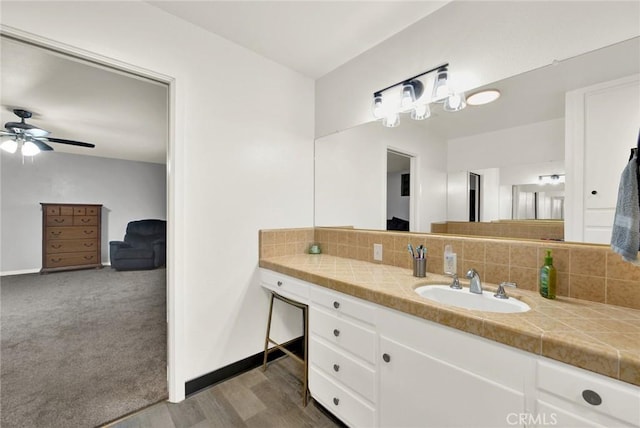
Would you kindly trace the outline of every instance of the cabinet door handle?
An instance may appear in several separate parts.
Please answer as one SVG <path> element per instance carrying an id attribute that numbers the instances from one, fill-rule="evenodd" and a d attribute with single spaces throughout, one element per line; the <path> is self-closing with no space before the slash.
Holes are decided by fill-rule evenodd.
<path id="1" fill-rule="evenodd" d="M 385 353 L 384 353 L 382 357 L 384 361 L 388 363 L 389 361 L 390 363 L 391 358 L 389 354 Z"/>
<path id="2" fill-rule="evenodd" d="M 338 301 L 334 301 L 333 304 L 334 308 L 337 309 L 340 307 L 340 303 Z"/>
<path id="3" fill-rule="evenodd" d="M 340 335 L 340 331 L 338 329 L 334 329 L 333 332 L 334 336 L 337 337 Z"/>
<path id="4" fill-rule="evenodd" d="M 283 285 L 283 282 L 281 281 L 277 281 L 277 286 L 279 287 Z"/>
<path id="5" fill-rule="evenodd" d="M 333 399 L 333 404 L 337 406 L 339 403 L 339 398 L 335 397 Z"/>
<path id="6" fill-rule="evenodd" d="M 600 395 L 596 392 L 592 390 L 583 390 L 582 395 L 583 399 L 588 403 L 594 406 L 598 406 L 602 403 L 602 399 Z"/>
<path id="7" fill-rule="evenodd" d="M 337 372 L 339 371 L 340 367 L 338 364 L 334 364 L 333 367 L 334 371 Z"/>

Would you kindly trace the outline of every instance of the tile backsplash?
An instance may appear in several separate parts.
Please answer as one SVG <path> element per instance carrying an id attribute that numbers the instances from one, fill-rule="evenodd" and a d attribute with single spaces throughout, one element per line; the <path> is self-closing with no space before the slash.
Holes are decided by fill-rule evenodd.
<path id="1" fill-rule="evenodd" d="M 479 272 L 483 281 L 496 284 L 505 281 L 517 282 L 519 288 L 537 291 L 539 269 L 543 264 L 546 249 L 551 249 L 557 273 L 557 295 L 633 308 L 640 309 L 640 267 L 625 262 L 607 246 L 546 241 L 484 238 L 415 233 L 360 230 L 345 228 L 305 228 L 301 229 L 288 229 L 266 230 L 260 232 L 260 254 L 263 258 L 306 253 L 311 243 L 319 243 L 324 254 L 396 266 L 410 269 L 412 261 L 407 246 L 410 242 L 413 246 L 424 245 L 427 249 L 427 272 L 443 274 L 444 245 L 450 245 L 457 256 L 457 273 L 462 279 L 467 269 L 474 268 Z M 383 261 L 379 262 L 373 260 L 373 243 L 383 244 Z"/>

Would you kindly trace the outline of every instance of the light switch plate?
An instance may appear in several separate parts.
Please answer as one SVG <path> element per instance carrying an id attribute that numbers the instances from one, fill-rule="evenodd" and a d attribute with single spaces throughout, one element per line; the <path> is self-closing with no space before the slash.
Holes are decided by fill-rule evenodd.
<path id="1" fill-rule="evenodd" d="M 373 259 L 376 261 L 382 261 L 383 257 L 383 248 L 382 244 L 373 244 Z"/>

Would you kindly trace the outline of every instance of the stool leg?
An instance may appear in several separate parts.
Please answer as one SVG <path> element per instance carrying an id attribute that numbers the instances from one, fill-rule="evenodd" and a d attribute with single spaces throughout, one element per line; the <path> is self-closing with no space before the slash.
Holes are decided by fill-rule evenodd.
<path id="1" fill-rule="evenodd" d="M 304 306 L 302 309 L 303 315 L 303 335 L 304 333 L 303 342 L 303 359 L 304 363 L 303 384 L 303 406 L 306 407 L 308 402 L 308 342 L 309 332 L 308 323 L 308 306 Z"/>
<path id="2" fill-rule="evenodd" d="M 268 349 L 270 333 L 271 323 L 273 310 L 274 298 L 273 292 L 270 295 L 270 304 L 269 311 L 265 341 L 264 351 L 263 364 L 262 371 L 266 371 L 267 360 L 268 354 Z"/>

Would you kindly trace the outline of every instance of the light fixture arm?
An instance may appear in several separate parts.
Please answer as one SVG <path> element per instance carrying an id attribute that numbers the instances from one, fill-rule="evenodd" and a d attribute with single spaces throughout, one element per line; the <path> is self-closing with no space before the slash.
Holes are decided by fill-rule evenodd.
<path id="1" fill-rule="evenodd" d="M 431 69 L 399 82 L 391 85 L 383 89 L 374 92 L 374 97 L 380 95 L 384 92 L 394 87 L 411 82 L 413 80 L 428 74 L 439 70 L 444 68 L 448 68 L 449 62 L 444 64 L 440 65 Z"/>

